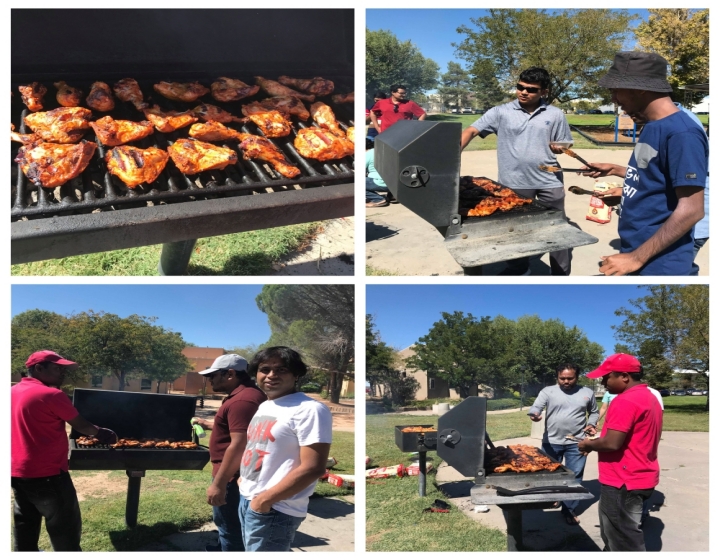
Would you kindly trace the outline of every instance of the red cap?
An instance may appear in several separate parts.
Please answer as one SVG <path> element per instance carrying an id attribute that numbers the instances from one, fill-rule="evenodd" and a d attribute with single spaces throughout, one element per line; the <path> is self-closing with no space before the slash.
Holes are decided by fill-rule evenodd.
<path id="1" fill-rule="evenodd" d="M 638 359 L 633 356 L 623 353 L 619 353 L 609 357 L 595 370 L 586 374 L 586 377 L 592 379 L 600 378 L 612 372 L 635 373 L 640 372 L 642 367 Z"/>
<path id="2" fill-rule="evenodd" d="M 34 353 L 30 355 L 25 364 L 27 368 L 43 362 L 51 362 L 68 368 L 69 369 L 75 369 L 80 366 L 76 363 L 68 360 L 53 351 L 43 350 Z"/>

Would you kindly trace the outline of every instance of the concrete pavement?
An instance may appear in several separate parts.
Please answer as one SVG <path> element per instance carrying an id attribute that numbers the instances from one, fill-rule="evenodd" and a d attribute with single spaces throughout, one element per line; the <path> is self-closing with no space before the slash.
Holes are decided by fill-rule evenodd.
<path id="1" fill-rule="evenodd" d="M 392 204 L 386 207 L 366 209 L 366 246 L 367 264 L 374 268 L 400 275 L 444 276 L 463 275 L 462 269 L 445 249 L 443 238 L 435 228 L 400 204 Z M 576 195 L 567 191 L 568 187 L 575 186 L 592 191 L 595 180 L 572 173 L 566 173 L 564 179 L 566 190 L 566 214 L 570 220 L 586 232 L 598 238 L 598 243 L 573 249 L 572 275 L 588 276 L 599 275 L 598 264 L 600 257 L 617 253 L 619 249 L 619 239 L 617 233 L 618 216 L 613 212 L 611 223 L 599 224 L 585 219 L 590 197 L 586 195 Z M 461 175 L 486 176 L 492 179 L 497 178 L 497 158 L 495 150 L 463 152 L 461 158 Z M 615 150 L 586 149 L 579 154 L 589 162 L 606 162 L 626 165 L 630 155 L 629 149 Z M 549 256 L 531 258 L 531 270 L 533 275 L 550 275 Z M 700 275 L 709 275 L 709 241 L 700 251 L 696 260 L 700 268 Z M 578 168 L 581 164 L 576 160 L 562 154 L 557 157 L 561 165 L 568 168 Z M 484 267 L 485 274 L 496 274 L 504 268 L 503 262 Z M 611 177 L 606 180 L 622 184 L 621 178 Z"/>
<path id="2" fill-rule="evenodd" d="M 643 527 L 647 551 L 709 551 L 709 432 L 663 432 L 659 448 L 660 482 L 651 498 L 651 512 Z M 567 526 L 559 510 L 527 510 L 523 512 L 523 536 L 525 546 L 532 550 L 545 551 L 597 551 L 603 548 L 598 519 L 598 503 L 599 493 L 597 453 L 590 453 L 586 465 L 583 485 L 595 495 L 595 499 L 582 502 L 578 510 L 581 522 L 578 526 Z M 491 505 L 488 513 L 474 513 L 475 505 L 470 503 L 469 492 L 473 483 L 443 462 L 437 471 L 436 480 L 442 490 L 461 511 L 479 523 L 505 532 L 506 524 L 500 508 Z M 539 446 L 540 441 L 530 438 L 518 438 L 493 443 L 497 445 L 520 444 Z"/>

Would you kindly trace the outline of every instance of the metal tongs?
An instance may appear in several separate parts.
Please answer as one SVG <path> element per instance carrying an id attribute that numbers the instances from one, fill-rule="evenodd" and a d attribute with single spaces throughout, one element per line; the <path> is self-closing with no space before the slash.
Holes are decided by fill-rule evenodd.
<path id="1" fill-rule="evenodd" d="M 598 170 L 596 168 L 590 164 L 584 159 L 577 154 L 572 150 L 568 148 L 562 148 L 563 153 L 564 153 L 569 156 L 576 159 L 582 163 L 590 169 L 594 170 Z"/>

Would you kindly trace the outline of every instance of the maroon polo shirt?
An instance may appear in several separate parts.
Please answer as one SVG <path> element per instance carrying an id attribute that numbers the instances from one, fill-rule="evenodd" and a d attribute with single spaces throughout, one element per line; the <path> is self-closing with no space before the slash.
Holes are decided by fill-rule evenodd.
<path id="1" fill-rule="evenodd" d="M 240 385 L 222 400 L 222 404 L 215 417 L 209 447 L 212 466 L 212 476 L 215 477 L 220 466 L 225 453 L 231 442 L 230 434 L 247 432 L 248 427 L 260 404 L 268 399 L 264 393 L 255 386 L 249 387 L 244 385 Z M 239 471 L 235 477 L 239 477 Z"/>
<path id="2" fill-rule="evenodd" d="M 413 120 L 413 116 L 420 117 L 426 113 L 421 107 L 411 100 L 404 101 L 398 104 L 398 111 L 395 113 L 395 105 L 391 99 L 381 99 L 371 109 L 380 120 L 380 132 L 385 131 L 400 120 Z"/>

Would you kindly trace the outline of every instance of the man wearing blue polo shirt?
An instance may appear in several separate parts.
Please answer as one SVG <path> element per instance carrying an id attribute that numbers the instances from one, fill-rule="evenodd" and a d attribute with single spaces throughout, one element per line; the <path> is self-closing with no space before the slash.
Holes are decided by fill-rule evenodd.
<path id="1" fill-rule="evenodd" d="M 550 76 L 544 68 L 532 67 L 520 73 L 517 85 L 517 100 L 493 108 L 462 132 L 461 148 L 465 149 L 472 139 L 479 135 L 482 139 L 494 132 L 497 136 L 498 182 L 513 189 L 520 197 L 535 198 L 544 206 L 564 211 L 565 193 L 562 173 L 550 173 L 540 170 L 539 165 L 556 166 L 557 160 L 553 153 L 562 153 L 561 148 L 550 146 L 555 142 L 572 142 L 572 135 L 568 124 L 561 110 L 548 104 L 545 100 L 550 84 Z M 571 249 L 550 252 L 551 274 L 556 275 L 569 275 L 571 268 Z M 507 267 L 499 275 L 529 275 L 529 257 L 509 261 Z"/>

